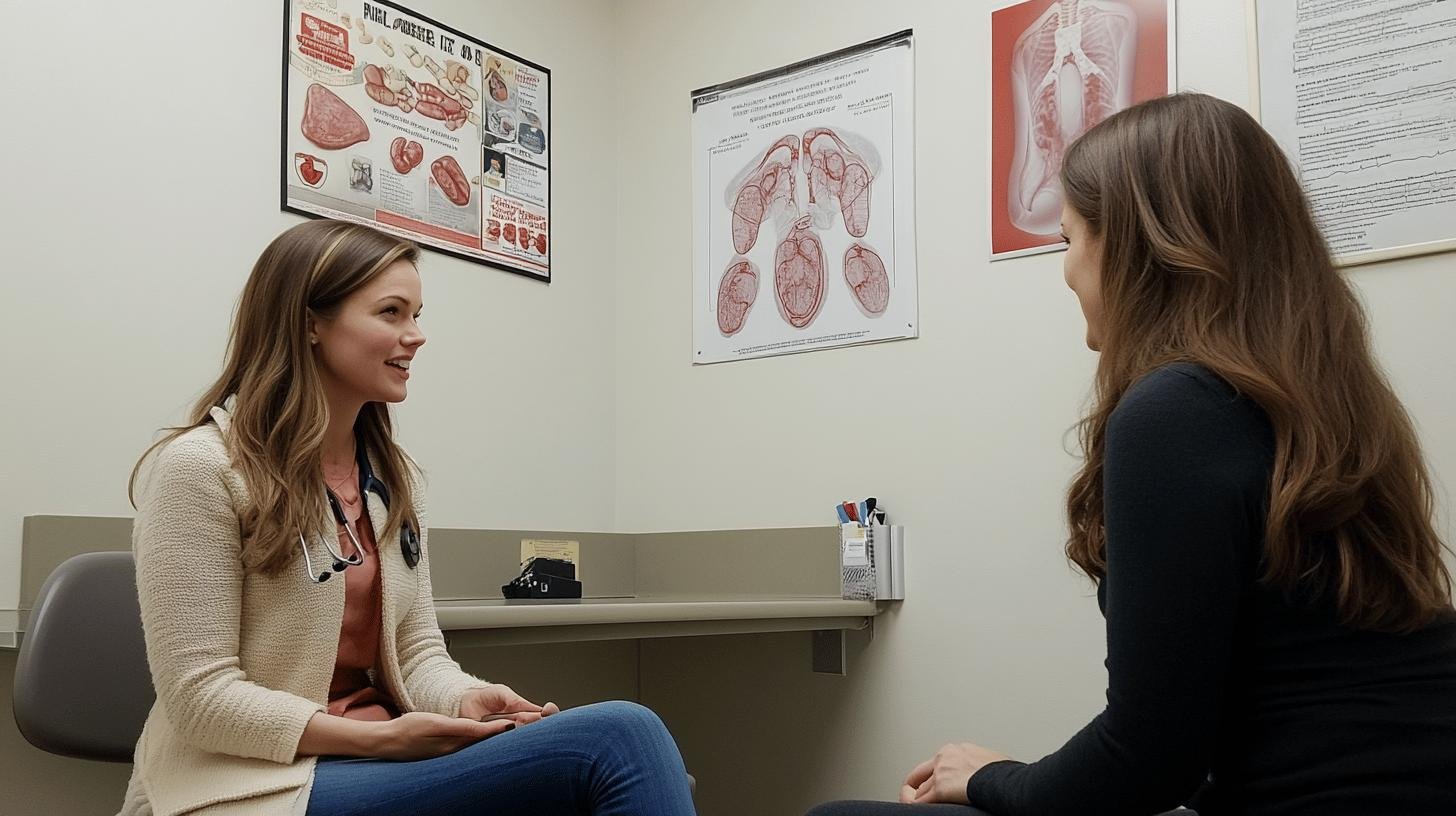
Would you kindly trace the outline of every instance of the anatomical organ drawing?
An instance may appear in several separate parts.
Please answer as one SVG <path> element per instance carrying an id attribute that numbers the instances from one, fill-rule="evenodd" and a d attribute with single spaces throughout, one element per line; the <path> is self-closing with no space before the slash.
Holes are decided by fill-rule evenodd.
<path id="1" fill-rule="evenodd" d="M 806 215 L 798 221 L 785 239 L 779 245 L 774 256 L 774 287 L 780 314 L 793 328 L 803 328 L 811 323 L 818 314 L 823 304 L 825 291 L 824 252 L 819 238 L 811 228 L 811 219 Z"/>
<path id="2" fill-rule="evenodd" d="M 389 150 L 390 159 L 397 172 L 401 174 L 407 174 L 423 161 L 424 154 L 422 145 L 417 141 L 407 139 L 400 135 L 392 141 Z"/>
<path id="3" fill-rule="evenodd" d="M 757 298 L 759 274 L 758 268 L 747 259 L 737 255 L 730 263 L 719 281 L 717 304 L 717 324 L 720 332 L 725 336 L 731 336 L 742 329 L 748 313 Z"/>
<path id="4" fill-rule="evenodd" d="M 1131 104 L 1137 36 L 1137 14 L 1126 5 L 1108 0 L 1057 0 L 1018 37 L 1012 51 L 1010 75 L 1015 116 L 1014 153 L 1008 183 L 1008 206 L 1011 223 L 1025 232 L 1046 235 L 1058 232 L 1062 202 L 1057 176 L 1065 148 L 1084 131 Z"/>
<path id="5" fill-rule="evenodd" d="M 772 219 L 778 237 L 773 258 L 773 287 L 779 314 L 790 326 L 801 329 L 810 325 L 822 310 L 826 294 L 826 259 L 819 233 L 832 228 L 838 215 L 850 237 L 864 238 L 870 226 L 872 185 L 880 170 L 878 153 L 871 143 L 853 134 L 825 127 L 811 127 L 801 136 L 785 134 L 752 158 L 727 187 L 723 198 L 731 213 L 732 244 L 736 254 L 723 272 L 717 291 L 717 322 L 720 333 L 728 337 L 741 330 L 758 293 L 759 269 L 745 256 L 757 245 L 761 226 Z M 863 314 L 874 318 L 884 313 L 890 297 L 890 280 L 881 256 L 861 241 L 855 241 L 843 258 L 843 278 Z M 807 206 L 802 208 L 798 195 L 800 171 L 807 177 Z"/>
<path id="6" fill-rule="evenodd" d="M 741 173 L 728 187 L 729 205 L 732 210 L 732 233 L 735 250 L 741 255 L 750 251 L 756 243 L 760 226 L 769 217 L 775 217 L 782 234 L 786 225 L 793 222 L 799 216 L 796 200 L 796 176 L 799 159 L 799 140 L 797 136 L 787 135 L 779 139 L 758 159 Z M 781 217 L 786 213 L 790 213 L 787 219 Z"/>
<path id="7" fill-rule="evenodd" d="M 432 83 L 414 80 L 393 65 L 379 66 L 367 63 L 362 70 L 366 93 L 377 103 L 387 107 L 396 107 L 404 113 L 416 112 L 423 116 L 442 122 L 448 131 L 456 130 L 467 122 L 473 102 L 469 95 L 460 93 L 458 86 L 441 80 L 449 90 Z M 443 75 L 436 73 L 437 79 Z"/>
<path id="8" fill-rule="evenodd" d="M 302 134 L 315 145 L 325 150 L 338 150 L 369 139 L 370 132 L 362 117 L 337 95 L 324 86 L 314 83 L 307 89 L 301 127 Z"/>
<path id="9" fill-rule="evenodd" d="M 854 150 L 844 140 L 856 138 L 849 134 L 839 135 L 827 128 L 813 128 L 805 133 L 802 141 L 803 151 L 808 160 L 808 204 L 816 228 L 827 229 L 832 225 L 835 208 L 830 199 L 836 199 L 847 232 L 857 238 L 864 236 L 868 228 L 870 213 L 870 185 L 878 170 L 878 157 L 872 145 L 865 143 Z"/>
<path id="10" fill-rule="evenodd" d="M 879 316 L 887 308 L 890 292 L 889 279 L 883 261 L 877 253 L 857 240 L 846 251 L 843 261 L 843 271 L 846 282 L 858 305 L 867 316 Z"/>

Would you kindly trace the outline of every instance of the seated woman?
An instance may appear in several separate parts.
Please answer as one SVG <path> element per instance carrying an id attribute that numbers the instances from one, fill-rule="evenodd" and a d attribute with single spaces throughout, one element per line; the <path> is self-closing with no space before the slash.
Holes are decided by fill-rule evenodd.
<path id="1" fill-rule="evenodd" d="M 1090 130 L 1069 149 L 1063 161 L 1065 276 L 1087 319 L 1087 344 L 1099 353 L 1094 406 L 1080 428 L 1086 463 L 1069 490 L 1069 558 L 1095 581 L 1106 622 L 1108 687 L 1106 709 L 1059 750 L 1029 765 L 970 743 L 949 744 L 907 774 L 898 804 L 833 802 L 810 811 L 815 816 L 989 812 L 998 816 L 1150 815 L 1186 804 L 1203 816 L 1313 814 L 1321 816 L 1448 816 L 1456 813 L 1456 615 L 1451 608 L 1451 580 L 1432 518 L 1432 488 L 1411 423 L 1372 356 L 1364 315 L 1351 288 L 1336 270 L 1294 175 L 1278 145 L 1241 108 L 1208 96 L 1181 93 L 1128 108 Z"/>
<path id="2" fill-rule="evenodd" d="M 222 374 L 201 398 L 185 426 L 174 429 L 141 458 L 158 451 L 144 483 L 133 535 L 147 653 L 157 697 L 138 744 L 122 814 L 692 814 L 688 779 L 675 742 L 655 714 L 634 703 L 610 702 L 559 712 L 465 673 L 447 653 L 434 612 L 423 491 L 418 472 L 394 438 L 388 404 L 405 400 L 412 362 L 425 342 L 418 320 L 423 298 L 416 246 L 364 226 L 313 220 L 286 231 L 264 250 L 242 292 Z"/>

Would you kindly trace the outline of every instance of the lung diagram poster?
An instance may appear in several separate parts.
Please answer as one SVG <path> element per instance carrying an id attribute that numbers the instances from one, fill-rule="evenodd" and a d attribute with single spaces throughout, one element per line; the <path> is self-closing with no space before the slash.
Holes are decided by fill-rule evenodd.
<path id="1" fill-rule="evenodd" d="M 713 363 L 912 337 L 918 334 L 914 199 L 913 59 L 911 31 L 905 32 L 692 93 L 694 233 L 693 297 L 694 363 Z"/>

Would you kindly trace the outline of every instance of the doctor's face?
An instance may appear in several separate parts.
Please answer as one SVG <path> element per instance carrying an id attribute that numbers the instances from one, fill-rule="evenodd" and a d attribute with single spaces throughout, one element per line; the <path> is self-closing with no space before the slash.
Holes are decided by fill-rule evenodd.
<path id="1" fill-rule="evenodd" d="M 426 339 L 418 323 L 422 303 L 422 286 L 418 271 L 410 261 L 401 260 L 388 267 L 372 281 L 349 295 L 334 316 L 313 321 L 313 349 L 330 403 L 402 402 L 406 396 L 411 362 Z"/>

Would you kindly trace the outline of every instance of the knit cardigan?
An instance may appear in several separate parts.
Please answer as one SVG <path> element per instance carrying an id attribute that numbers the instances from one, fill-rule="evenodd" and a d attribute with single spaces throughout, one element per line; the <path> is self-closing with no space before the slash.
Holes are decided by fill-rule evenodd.
<path id="1" fill-rule="evenodd" d="M 342 577 L 316 584 L 305 575 L 301 554 L 278 576 L 245 571 L 241 562 L 240 509 L 250 504 L 246 484 L 232 465 L 223 440 L 231 419 L 226 409 L 215 408 L 211 422 L 184 434 L 160 449 L 144 486 L 133 533 L 138 592 L 149 665 L 157 697 L 138 743 L 122 816 L 235 813 L 290 814 L 300 788 L 310 783 L 316 758 L 297 756 L 297 745 L 310 718 L 325 708 L 338 648 L 346 588 Z M 369 515 L 379 543 L 383 620 L 377 677 L 402 711 L 427 711 L 456 717 L 463 692 L 490 684 L 464 672 L 448 655 L 434 612 L 422 491 L 416 483 L 412 492 L 420 528 L 421 559 L 414 570 L 404 562 L 397 531 L 385 532 L 387 511 L 376 493 L 368 497 Z M 332 561 L 319 541 L 338 534 L 332 517 L 321 511 L 317 529 L 307 531 L 315 568 Z"/>

